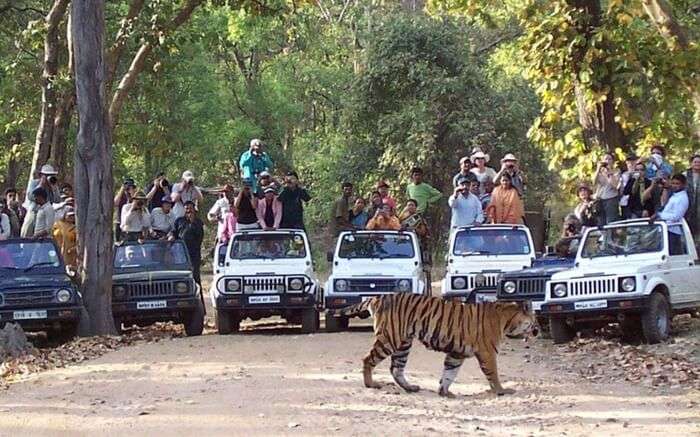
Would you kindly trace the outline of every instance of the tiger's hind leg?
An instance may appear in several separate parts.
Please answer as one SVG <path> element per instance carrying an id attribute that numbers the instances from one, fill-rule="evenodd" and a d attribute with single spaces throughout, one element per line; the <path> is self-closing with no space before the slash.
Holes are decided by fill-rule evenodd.
<path id="1" fill-rule="evenodd" d="M 497 354 L 486 354 L 482 352 L 475 355 L 479 363 L 480 367 L 490 384 L 492 392 L 500 396 L 502 395 L 515 393 L 515 390 L 503 388 L 499 380 L 497 365 Z"/>
<path id="2" fill-rule="evenodd" d="M 402 344 L 398 350 L 391 355 L 391 373 L 396 383 L 407 392 L 416 392 L 420 390 L 420 386 L 409 384 L 405 378 L 404 372 L 412 344 L 410 341 L 407 343 Z"/>
<path id="3" fill-rule="evenodd" d="M 395 349 L 387 339 L 383 336 L 377 336 L 373 346 L 369 353 L 363 360 L 363 377 L 365 386 L 369 388 L 380 388 L 381 385 L 373 380 L 372 373 L 373 369 L 383 360 L 394 353 Z"/>
<path id="4" fill-rule="evenodd" d="M 447 354 L 444 363 L 443 375 L 440 381 L 439 394 L 441 396 L 451 398 L 455 397 L 449 390 L 449 388 L 456 378 L 460 368 L 465 359 L 463 356 L 452 354 Z"/>

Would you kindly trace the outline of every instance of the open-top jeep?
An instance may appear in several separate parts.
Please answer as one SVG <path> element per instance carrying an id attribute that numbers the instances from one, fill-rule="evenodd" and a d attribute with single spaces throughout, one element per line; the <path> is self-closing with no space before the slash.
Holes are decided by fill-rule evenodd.
<path id="1" fill-rule="evenodd" d="M 76 335 L 81 316 L 84 310 L 81 293 L 68 276 L 65 265 L 53 240 L 14 239 L 0 242 L 0 325 L 10 322 L 17 322 L 26 330 L 46 331 L 49 336 L 64 340 L 70 339 Z"/>
<path id="2" fill-rule="evenodd" d="M 417 236 L 413 232 L 393 231 L 349 231 L 340 233 L 337 242 L 335 252 L 328 254 L 328 259 L 332 264 L 332 272 L 324 289 L 325 307 L 329 310 L 338 309 L 353 305 L 373 296 L 398 292 L 430 295 L 430 285 L 427 281 Z M 346 329 L 349 321 L 347 317 L 337 317 L 331 312 L 326 312 L 326 329 L 332 332 Z"/>
<path id="3" fill-rule="evenodd" d="M 227 334 L 239 330 L 241 321 L 247 318 L 254 320 L 277 315 L 286 319 L 289 323 L 302 325 L 302 332 L 309 333 L 317 331 L 319 326 L 319 314 L 316 308 L 321 301 L 321 290 L 314 272 L 309 243 L 305 232 L 300 230 L 278 230 L 274 231 L 248 230 L 235 233 L 229 243 L 223 265 L 217 265 L 214 279 L 210 291 L 213 306 L 216 308 L 216 321 L 219 334 Z"/>
<path id="4" fill-rule="evenodd" d="M 551 333 L 555 342 L 562 343 L 571 340 L 579 328 L 597 328 L 612 322 L 619 322 L 626 337 L 635 337 L 641 334 L 648 343 L 661 342 L 669 336 L 672 315 L 693 312 L 700 304 L 700 289 L 697 282 L 700 277 L 700 266 L 690 231 L 686 223 L 669 223 L 639 219 L 617 222 L 604 227 L 586 229 L 582 237 L 574 268 L 553 275 L 547 285 L 545 300 L 539 313 L 549 319 Z"/>
<path id="5" fill-rule="evenodd" d="M 188 336 L 202 335 L 204 323 L 205 309 L 200 287 L 193 279 L 192 266 L 186 247 L 182 241 L 149 240 L 141 244 L 134 242 L 115 246 L 112 298 L 112 309 L 117 330 L 121 332 L 122 324 L 129 326 L 133 324 L 144 326 L 160 321 L 171 321 L 184 324 L 185 331 Z"/>
<path id="6" fill-rule="evenodd" d="M 442 286 L 442 297 L 446 299 L 457 299 L 468 302 L 477 303 L 496 300 L 499 276 L 510 271 L 518 271 L 530 267 L 536 256 L 532 237 L 528 227 L 521 225 L 483 225 L 458 228 L 453 231 L 449 240 L 449 252 L 447 256 L 447 269 Z"/>

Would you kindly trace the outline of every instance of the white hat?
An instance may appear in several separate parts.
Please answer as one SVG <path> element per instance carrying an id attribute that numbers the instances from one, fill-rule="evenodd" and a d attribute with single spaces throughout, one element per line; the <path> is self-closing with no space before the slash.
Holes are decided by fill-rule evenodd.
<path id="1" fill-rule="evenodd" d="M 54 168 L 53 166 L 46 164 L 48 165 L 44 165 L 41 167 L 40 174 L 45 175 L 57 175 L 58 173 Z"/>
<path id="2" fill-rule="evenodd" d="M 267 171 L 263 171 L 259 173 L 259 177 L 269 177 L 271 176 L 269 172 Z"/>
<path id="3" fill-rule="evenodd" d="M 250 142 L 250 146 L 260 146 L 262 144 L 260 139 L 252 139 Z"/>
<path id="4" fill-rule="evenodd" d="M 518 160 L 512 153 L 508 153 L 501 159 L 501 163 L 505 162 L 506 161 L 518 161 Z"/>
<path id="5" fill-rule="evenodd" d="M 490 158 L 489 155 L 480 150 L 477 150 L 471 157 L 471 162 L 474 163 L 476 159 L 483 159 L 486 161 L 484 162 L 489 162 Z"/>
<path id="6" fill-rule="evenodd" d="M 192 171 L 188 170 L 182 173 L 182 179 L 188 182 L 194 180 L 194 175 Z"/>

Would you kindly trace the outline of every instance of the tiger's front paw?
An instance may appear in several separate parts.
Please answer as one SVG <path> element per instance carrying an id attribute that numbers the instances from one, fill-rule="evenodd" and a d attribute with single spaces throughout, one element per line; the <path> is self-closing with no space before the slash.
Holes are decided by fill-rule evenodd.
<path id="1" fill-rule="evenodd" d="M 365 383 L 365 385 L 367 388 L 378 389 L 382 388 L 382 384 L 381 384 L 377 382 L 368 382 L 370 383 Z"/>
<path id="2" fill-rule="evenodd" d="M 420 386 L 416 385 L 407 385 L 403 387 L 406 392 L 412 393 L 420 391 Z"/>
<path id="3" fill-rule="evenodd" d="M 448 398 L 453 399 L 456 397 L 453 393 L 446 389 L 440 389 L 439 392 L 439 396 Z"/>
<path id="4" fill-rule="evenodd" d="M 500 388 L 499 389 L 495 389 L 493 390 L 496 395 L 500 396 L 514 394 L 516 390 L 512 389 Z"/>

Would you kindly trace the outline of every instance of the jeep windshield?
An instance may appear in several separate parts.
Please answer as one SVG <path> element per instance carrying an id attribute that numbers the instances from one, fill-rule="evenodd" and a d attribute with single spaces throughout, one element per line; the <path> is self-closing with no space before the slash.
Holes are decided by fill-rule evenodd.
<path id="1" fill-rule="evenodd" d="M 453 249 L 453 254 L 457 256 L 500 255 L 529 255 L 531 251 L 529 239 L 527 234 L 524 230 L 518 229 L 486 229 L 472 228 L 458 231 L 455 237 Z"/>
<path id="2" fill-rule="evenodd" d="M 157 270 L 190 270 L 191 268 L 185 246 L 181 241 L 169 242 L 157 241 L 140 244 L 129 244 L 115 247 L 114 264 L 114 269 L 142 269 L 146 268 L 150 271 Z"/>
<path id="3" fill-rule="evenodd" d="M 0 243 L 0 270 L 5 271 L 16 271 L 24 273 L 34 271 L 63 269 L 63 265 L 54 245 L 50 240 L 45 241 L 12 241 Z"/>
<path id="4" fill-rule="evenodd" d="M 663 236 L 662 227 L 657 224 L 642 224 L 640 225 L 611 227 L 602 229 L 594 229 L 588 232 L 585 239 L 581 253 L 581 258 L 592 258 L 612 256 L 624 256 L 636 254 L 660 252 L 663 248 Z"/>
<path id="5" fill-rule="evenodd" d="M 243 260 L 246 259 L 296 259 L 305 258 L 307 254 L 305 241 L 302 234 L 296 233 L 252 233 L 250 234 L 244 233 L 235 235 L 231 247 L 231 258 Z"/>
<path id="6" fill-rule="evenodd" d="M 351 259 L 364 258 L 373 258 L 386 259 L 390 258 L 409 259 L 413 258 L 415 254 L 413 239 L 412 235 L 404 234 L 362 233 L 344 235 L 340 244 L 338 255 L 341 258 Z"/>

